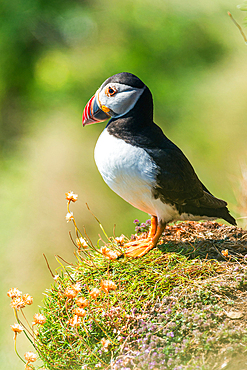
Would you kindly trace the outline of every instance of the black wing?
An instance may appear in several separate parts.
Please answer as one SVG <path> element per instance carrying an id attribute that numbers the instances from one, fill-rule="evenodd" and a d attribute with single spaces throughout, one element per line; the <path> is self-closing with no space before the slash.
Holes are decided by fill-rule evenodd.
<path id="1" fill-rule="evenodd" d="M 157 166 L 158 170 L 157 177 L 157 184 L 154 191 L 156 196 L 173 203 L 183 204 L 186 202 L 198 203 L 199 199 L 208 199 L 211 205 L 210 198 L 216 199 L 216 203 L 220 206 L 226 206 L 226 202 L 219 200 L 213 197 L 203 184 L 201 183 L 188 159 L 178 147 L 166 137 L 160 128 L 155 124 L 153 124 L 151 129 L 146 130 L 144 129 L 141 133 L 142 139 L 145 145 L 142 145 L 141 137 L 138 138 L 138 146 L 142 146 L 146 150 Z M 203 194 L 207 192 L 207 196 Z"/>
<path id="2" fill-rule="evenodd" d="M 148 153 L 152 158 L 158 167 L 158 171 L 156 181 L 156 185 L 153 190 L 155 198 L 161 198 L 161 200 L 167 203 L 182 205 L 189 204 L 198 207 L 202 206 L 212 208 L 219 208 L 224 207 L 228 204 L 224 201 L 214 197 L 199 180 L 193 168 L 188 160 L 180 150 L 177 147 L 173 148 L 165 147 L 163 148 L 150 150 L 146 149 Z"/>
<path id="3" fill-rule="evenodd" d="M 153 140 L 149 140 L 149 144 L 145 149 L 157 165 L 158 170 L 156 182 L 156 185 L 153 189 L 153 194 L 155 198 L 159 198 L 165 203 L 175 204 L 180 213 L 191 213 L 195 215 L 222 218 L 226 220 L 230 223 L 236 225 L 236 221 L 229 213 L 226 202 L 213 196 L 199 179 L 189 161 L 180 149 L 166 137 L 158 126 L 154 125 L 153 134 Z"/>

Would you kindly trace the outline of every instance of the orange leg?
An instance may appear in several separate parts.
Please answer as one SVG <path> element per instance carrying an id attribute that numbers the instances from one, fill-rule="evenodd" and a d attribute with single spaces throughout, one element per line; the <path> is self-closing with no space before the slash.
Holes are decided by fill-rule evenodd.
<path id="1" fill-rule="evenodd" d="M 153 229 L 152 226 L 152 220 L 151 223 L 151 229 L 149 235 L 152 231 L 152 233 L 147 239 L 137 240 L 134 245 L 128 246 L 128 247 L 125 253 L 127 257 L 141 257 L 147 253 L 153 248 L 155 247 L 161 235 L 165 228 L 166 224 L 163 224 L 157 225 L 157 217 L 153 217 L 156 219 L 155 222 L 153 219 Z M 155 232 L 154 234 L 154 230 L 155 228 Z"/>
<path id="2" fill-rule="evenodd" d="M 151 216 L 151 226 L 149 232 L 148 237 L 153 238 L 155 236 L 157 228 L 157 217 L 155 216 Z"/>
<path id="3" fill-rule="evenodd" d="M 126 243 L 125 246 L 128 247 L 135 245 L 138 245 L 140 242 L 150 240 L 155 236 L 157 228 L 157 217 L 155 216 L 151 216 L 151 224 L 149 232 L 147 238 L 144 238 L 140 239 L 130 242 Z"/>

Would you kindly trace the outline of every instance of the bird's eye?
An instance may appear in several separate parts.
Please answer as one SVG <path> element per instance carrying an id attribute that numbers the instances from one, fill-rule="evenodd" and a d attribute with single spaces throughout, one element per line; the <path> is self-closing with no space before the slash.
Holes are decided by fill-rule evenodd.
<path id="1" fill-rule="evenodd" d="M 113 87 L 110 86 L 106 88 L 105 92 L 107 96 L 112 96 L 118 91 Z"/>

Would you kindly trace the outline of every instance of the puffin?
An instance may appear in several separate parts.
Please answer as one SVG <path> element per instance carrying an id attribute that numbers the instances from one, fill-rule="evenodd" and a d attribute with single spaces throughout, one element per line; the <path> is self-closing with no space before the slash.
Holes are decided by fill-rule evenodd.
<path id="1" fill-rule="evenodd" d="M 178 221 L 191 221 L 223 219 L 232 225 L 236 225 L 236 221 L 230 214 L 225 201 L 215 197 L 211 193 L 199 179 L 189 161 L 183 153 L 163 132 L 159 126 L 153 122 L 153 102 L 152 95 L 148 87 L 133 73 L 123 72 L 114 75 L 105 80 L 85 106 L 82 117 L 83 126 L 109 120 L 105 128 L 99 137 L 94 150 L 94 158 L 99 171 L 103 179 L 110 188 L 121 197 L 135 207 L 151 215 L 151 226 L 147 236 L 125 244 L 126 250 L 125 254 L 129 257 L 141 257 L 157 245 L 159 239 L 168 223 Z"/>

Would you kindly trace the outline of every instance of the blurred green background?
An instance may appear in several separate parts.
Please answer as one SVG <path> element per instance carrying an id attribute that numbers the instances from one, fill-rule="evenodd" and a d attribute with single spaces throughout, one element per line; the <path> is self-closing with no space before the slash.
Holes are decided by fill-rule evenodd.
<path id="1" fill-rule="evenodd" d="M 66 207 L 65 192 L 72 190 L 79 195 L 79 201 L 71 206 L 79 226 L 84 227 L 93 241 L 97 241 L 100 230 L 96 222 L 85 206 L 86 201 L 94 213 L 101 221 L 107 233 L 112 236 L 113 225 L 116 224 L 116 235 L 124 234 L 129 235 L 134 229 L 133 221 L 136 217 L 145 222 L 148 216 L 132 207 L 112 192 L 103 181 L 94 163 L 93 154 L 95 143 L 105 124 L 82 128 L 81 117 L 83 107 L 104 80 L 115 73 L 126 71 L 136 74 L 148 85 L 153 94 L 155 105 L 155 120 L 188 157 L 205 185 L 217 196 L 227 200 L 234 217 L 244 216 L 245 209 L 241 192 L 247 154 L 247 67 L 246 47 L 238 30 L 227 15 L 228 9 L 242 25 L 244 14 L 236 8 L 240 0 L 114 0 L 92 0 L 88 1 L 56 0 L 2 0 L 0 7 L 1 16 L 0 33 L 0 194 L 1 214 L 0 233 L 1 255 L 1 326 L 0 369 L 24 369 L 23 365 L 13 352 L 13 334 L 9 328 L 15 321 L 6 293 L 9 288 L 15 287 L 34 296 L 34 305 L 24 309 L 29 319 L 42 303 L 42 292 L 53 283 L 42 254 L 46 254 L 53 271 L 59 266 L 54 257 L 58 254 L 68 261 L 74 261 L 73 246 L 67 233 L 73 227 L 65 221 Z M 18 343 L 20 354 L 32 349 L 21 333 Z"/>

